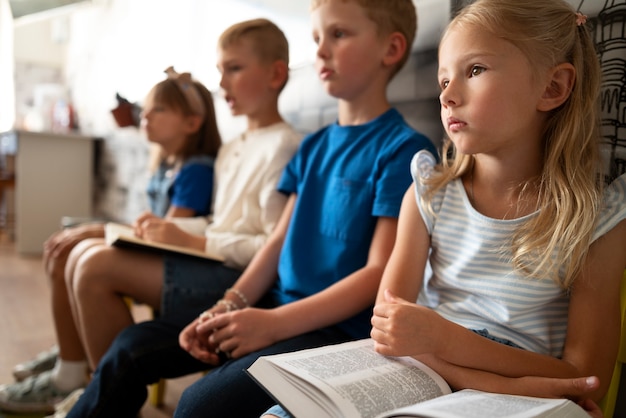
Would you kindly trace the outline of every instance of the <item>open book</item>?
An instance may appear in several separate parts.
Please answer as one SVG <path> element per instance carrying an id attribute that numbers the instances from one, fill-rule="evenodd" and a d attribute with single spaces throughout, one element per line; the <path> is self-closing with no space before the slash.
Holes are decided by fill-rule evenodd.
<path id="1" fill-rule="evenodd" d="M 105 226 L 105 240 L 107 244 L 123 248 L 139 249 L 145 251 L 150 251 L 164 253 L 176 253 L 209 259 L 220 262 L 224 262 L 224 258 L 218 254 L 214 254 L 190 248 L 168 244 L 144 240 L 134 235 L 133 228 L 129 226 L 112 222 L 108 222 Z"/>
<path id="2" fill-rule="evenodd" d="M 380 418 L 405 417 L 454 418 L 491 417 L 523 418 L 536 417 L 557 417 L 590 418 L 585 411 L 573 402 L 565 399 L 546 399 L 489 393 L 471 390 L 464 390 L 453 393 L 442 377 L 425 365 L 409 357 L 386 357 L 376 353 L 371 338 L 340 344 L 276 355 L 259 357 L 248 369 L 249 374 L 294 417 Z"/>

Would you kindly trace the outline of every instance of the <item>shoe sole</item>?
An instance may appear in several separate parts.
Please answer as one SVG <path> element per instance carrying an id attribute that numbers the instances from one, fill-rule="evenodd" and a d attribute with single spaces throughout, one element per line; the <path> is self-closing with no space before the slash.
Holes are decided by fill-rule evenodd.
<path id="1" fill-rule="evenodd" d="M 42 404 L 28 403 L 18 402 L 4 401 L 0 401 L 0 411 L 5 412 L 18 413 L 22 414 L 25 413 L 40 414 L 47 415 L 55 413 L 55 404 L 65 399 L 61 397 L 50 404 Z"/>

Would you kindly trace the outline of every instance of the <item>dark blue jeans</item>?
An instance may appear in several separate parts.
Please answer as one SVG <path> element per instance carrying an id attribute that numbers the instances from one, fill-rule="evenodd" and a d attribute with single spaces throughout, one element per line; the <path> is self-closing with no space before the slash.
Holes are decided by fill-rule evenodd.
<path id="1" fill-rule="evenodd" d="M 350 340 L 349 336 L 338 328 L 334 327 L 305 334 L 283 341 L 239 359 L 229 361 L 204 376 L 185 390 L 182 395 L 174 414 L 174 418 L 187 418 L 206 417 L 219 418 L 223 417 L 256 418 L 277 402 L 247 374 L 246 370 L 259 356 L 276 354 L 289 352 L 343 342 Z"/>
<path id="2" fill-rule="evenodd" d="M 197 360 L 179 347 L 178 340 L 179 333 L 205 309 L 211 307 L 237 279 L 240 272 L 224 267 L 220 264 L 209 264 L 187 260 L 173 260 L 167 263 L 162 316 L 154 320 L 139 323 L 122 330 L 100 362 L 89 385 L 67 418 L 125 418 L 136 418 L 147 397 L 147 385 L 157 382 L 160 378 L 174 378 L 209 369 L 209 365 Z M 346 341 L 350 337 L 340 329 L 331 328 L 303 335 L 277 344 L 239 359 L 229 361 L 214 369 L 184 392 L 175 415 L 177 417 L 257 417 L 271 405 L 275 403 L 266 392 L 251 379 L 245 371 L 259 356 L 292 351 Z M 275 305 L 274 301 L 267 296 L 256 306 L 269 309 Z"/>
<path id="3" fill-rule="evenodd" d="M 178 346 L 178 336 L 180 331 L 203 311 L 212 306 L 222 297 L 226 289 L 234 284 L 242 272 L 229 268 L 220 263 L 183 256 L 168 256 L 163 258 L 164 266 L 164 283 L 161 310 L 161 316 L 155 320 L 136 324 L 122 331 L 116 338 L 107 352 L 101 360 L 90 384 L 69 416 L 74 417 L 136 417 L 142 406 L 147 395 L 146 384 L 157 382 L 160 378 L 177 377 L 207 369 L 208 365 L 196 360 Z"/>
<path id="4" fill-rule="evenodd" d="M 131 326 L 121 333 L 103 358 L 87 388 L 66 418 L 102 417 L 136 418 L 147 397 L 147 385 L 155 382 L 162 378 L 173 378 L 207 369 L 207 364 L 197 361 L 178 346 L 178 334 L 189 321 L 182 321 L 171 318 L 161 318 Z M 347 341 L 349 336 L 337 328 L 329 328 L 299 336 L 279 343 L 241 358 L 228 361 L 201 378 L 184 391 L 174 415 L 176 418 L 187 417 L 257 417 L 276 402 L 248 376 L 245 370 L 260 356 L 293 351 Z"/>

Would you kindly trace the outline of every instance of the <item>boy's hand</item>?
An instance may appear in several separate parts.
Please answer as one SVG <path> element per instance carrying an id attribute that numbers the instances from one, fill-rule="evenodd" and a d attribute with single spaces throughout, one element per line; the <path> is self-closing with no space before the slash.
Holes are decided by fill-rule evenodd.
<path id="1" fill-rule="evenodd" d="M 407 301 L 393 294 L 388 290 L 384 290 L 384 302 L 376 305 L 373 311 L 371 336 L 375 343 L 375 348 L 378 353 L 391 356 L 415 356 L 423 354 L 437 354 L 437 331 L 441 322 L 441 317 L 428 308 Z"/>
<path id="2" fill-rule="evenodd" d="M 213 330 L 209 328 L 208 332 L 200 332 L 197 330 L 198 326 L 202 321 L 199 317 L 184 328 L 179 335 L 179 344 L 184 350 L 188 352 L 197 359 L 206 363 L 216 366 L 220 364 L 220 358 L 216 350 L 216 346 L 209 343 L 209 336 Z"/>
<path id="3" fill-rule="evenodd" d="M 253 308 L 244 309 L 220 314 L 199 324 L 195 330 L 199 333 L 207 333 L 211 330 L 208 340 L 212 347 L 218 347 L 220 351 L 226 353 L 229 358 L 238 358 L 271 345 L 276 342 L 270 331 L 276 328 L 277 320 L 273 310 Z"/>

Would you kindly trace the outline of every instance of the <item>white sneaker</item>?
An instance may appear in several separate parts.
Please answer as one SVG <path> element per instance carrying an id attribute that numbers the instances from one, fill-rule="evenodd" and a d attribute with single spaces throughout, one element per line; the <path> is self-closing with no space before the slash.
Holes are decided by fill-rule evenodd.
<path id="1" fill-rule="evenodd" d="M 54 412 L 56 404 L 66 398 L 72 391 L 63 392 L 57 389 L 52 382 L 52 371 L 46 371 L 35 376 L 31 376 L 20 382 L 16 382 L 11 384 L 0 385 L 0 410 L 5 412 L 26 413 L 36 413 L 49 414 Z"/>
<path id="2" fill-rule="evenodd" d="M 46 416 L 45 418 L 65 418 L 70 411 L 76 403 L 84 391 L 84 388 L 74 390 L 67 398 L 55 405 L 55 414 Z"/>
<path id="3" fill-rule="evenodd" d="M 31 376 L 37 375 L 45 371 L 52 370 L 54 367 L 58 357 L 59 351 L 59 347 L 55 345 L 50 350 L 39 353 L 34 359 L 16 365 L 13 370 L 13 375 L 18 382 L 23 380 Z"/>

